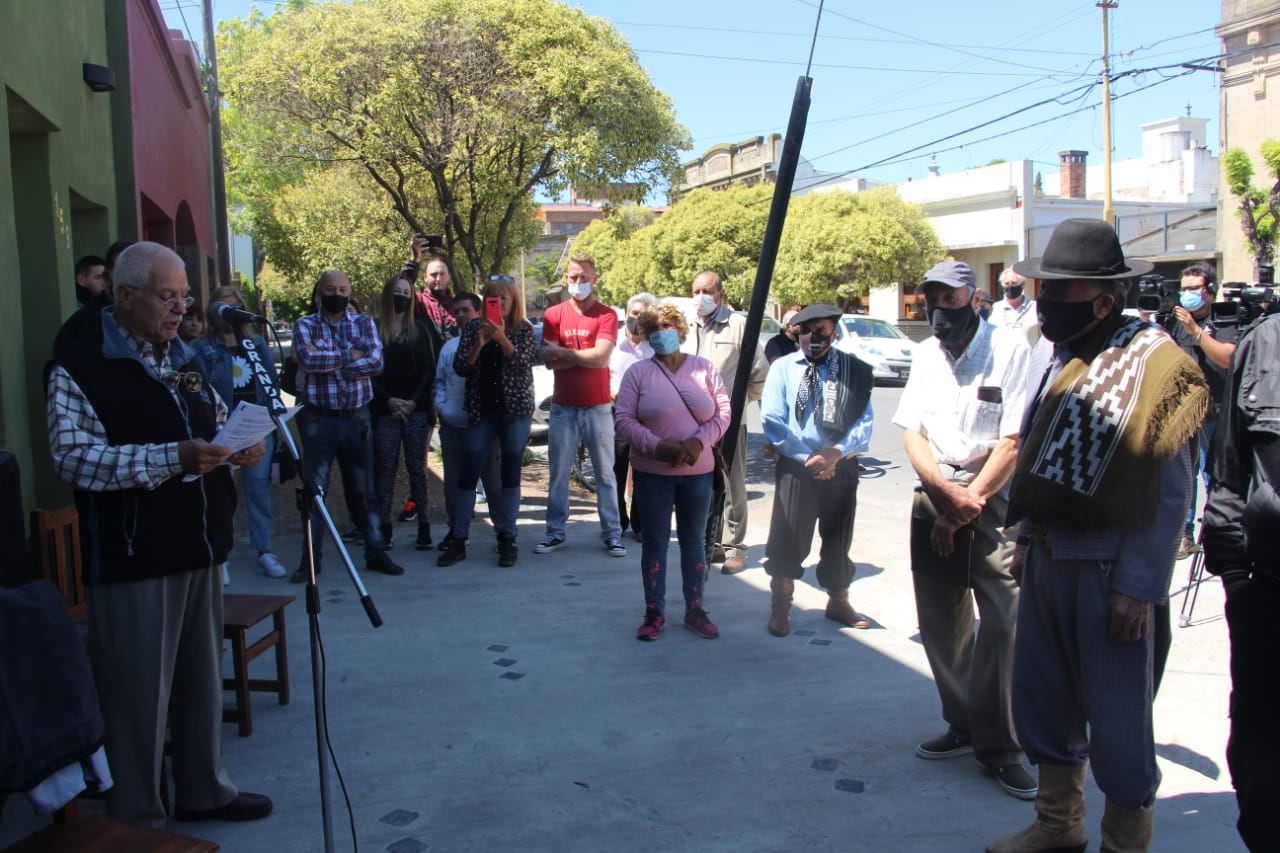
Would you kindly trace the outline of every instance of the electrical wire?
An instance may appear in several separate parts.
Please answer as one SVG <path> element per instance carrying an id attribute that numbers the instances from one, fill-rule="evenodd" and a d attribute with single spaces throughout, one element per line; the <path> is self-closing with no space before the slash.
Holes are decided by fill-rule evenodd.
<path id="1" fill-rule="evenodd" d="M 820 63 L 812 67 L 836 70 L 845 70 L 887 72 L 907 74 L 943 74 L 950 75 L 1000 77 L 1035 77 L 1042 80 L 1047 76 L 1062 76 L 1073 72 L 1055 72 L 1051 74 L 1023 72 L 971 71 L 945 71 L 937 69 L 829 64 Z M 730 56 L 655 49 L 635 48 L 635 53 L 674 56 L 710 60 L 744 62 L 750 63 L 797 66 L 803 64 L 797 61 L 756 57 Z"/>
<path id="2" fill-rule="evenodd" d="M 805 78 L 809 78 L 813 63 L 813 57 L 817 42 L 822 13 L 824 4 L 824 0 L 820 0 L 818 7 L 813 34 L 805 74 Z"/>

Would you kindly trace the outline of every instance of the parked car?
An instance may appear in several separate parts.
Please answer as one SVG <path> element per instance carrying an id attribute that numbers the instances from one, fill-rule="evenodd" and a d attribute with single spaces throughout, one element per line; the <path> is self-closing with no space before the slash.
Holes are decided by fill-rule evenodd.
<path id="1" fill-rule="evenodd" d="M 837 347 L 858 357 L 872 366 L 874 379 L 882 383 L 905 383 L 911 371 L 915 343 L 895 326 L 888 322 L 863 315 L 846 314 L 841 316 L 838 327 Z"/>
<path id="2" fill-rule="evenodd" d="M 551 400 L 554 389 L 554 373 L 540 362 L 533 365 L 532 370 L 535 406 L 530 433 L 530 440 L 544 441 L 548 435 Z M 541 350 L 543 324 L 539 323 L 534 324 L 537 347 Z"/>

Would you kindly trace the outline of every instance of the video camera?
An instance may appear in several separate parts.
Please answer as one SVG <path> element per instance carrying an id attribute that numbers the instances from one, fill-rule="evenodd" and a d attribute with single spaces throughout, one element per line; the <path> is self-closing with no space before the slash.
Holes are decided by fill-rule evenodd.
<path id="1" fill-rule="evenodd" d="M 1221 289 L 1222 300 L 1214 303 L 1211 308 L 1211 319 L 1214 324 L 1221 327 L 1234 326 L 1241 327 L 1249 325 L 1265 313 L 1269 313 L 1276 309 L 1274 297 L 1274 267 L 1269 265 L 1258 265 L 1259 281 L 1252 284 L 1241 282 L 1224 282 Z"/>
<path id="2" fill-rule="evenodd" d="M 1180 279 L 1166 279 L 1158 274 L 1148 274 L 1138 278 L 1136 305 L 1139 311 L 1156 315 L 1157 322 L 1162 324 L 1172 316 L 1174 307 L 1179 305 Z"/>

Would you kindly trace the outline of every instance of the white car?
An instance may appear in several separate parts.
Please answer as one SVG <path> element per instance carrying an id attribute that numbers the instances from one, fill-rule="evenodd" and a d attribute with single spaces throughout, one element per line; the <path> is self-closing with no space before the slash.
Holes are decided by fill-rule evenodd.
<path id="1" fill-rule="evenodd" d="M 837 348 L 855 355 L 873 367 L 873 379 L 882 382 L 905 383 L 911 371 L 915 343 L 895 326 L 889 322 L 856 314 L 841 315 L 838 326 Z"/>

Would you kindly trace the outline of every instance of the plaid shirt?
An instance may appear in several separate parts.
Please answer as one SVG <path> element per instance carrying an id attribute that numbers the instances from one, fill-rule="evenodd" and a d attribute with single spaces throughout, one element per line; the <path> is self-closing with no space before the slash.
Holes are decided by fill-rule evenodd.
<path id="1" fill-rule="evenodd" d="M 433 323 L 440 332 L 443 340 L 447 341 L 458 336 L 459 331 L 453 311 L 455 296 L 451 291 L 446 291 L 446 299 L 440 299 L 431 289 L 426 289 L 418 293 L 417 299 L 423 315 L 429 322 Z"/>
<path id="2" fill-rule="evenodd" d="M 160 444 L 132 445 L 111 445 L 105 428 L 83 391 L 63 367 L 55 365 L 51 372 L 47 389 L 47 424 L 53 461 L 60 478 L 77 489 L 94 492 L 116 491 L 134 488 L 155 489 L 170 478 L 182 472 L 177 441 Z M 138 360 L 156 380 L 164 382 L 177 406 L 179 399 L 176 382 L 163 380 L 175 373 L 171 358 L 173 346 L 166 347 L 158 359 L 153 345 L 130 334 L 112 321 L 104 322 L 104 332 L 116 329 Z M 205 383 L 205 393 L 213 398 L 218 427 L 226 421 L 228 409 L 218 395 Z"/>
<path id="3" fill-rule="evenodd" d="M 305 381 L 301 387 L 303 402 L 320 408 L 343 411 L 355 410 L 367 405 L 373 398 L 372 377 L 383 371 L 382 345 L 373 321 L 369 316 L 349 311 L 335 324 L 319 313 L 306 316 L 296 321 L 294 347 L 301 372 L 305 372 Z M 358 359 L 351 356 L 354 349 L 362 353 Z"/>

